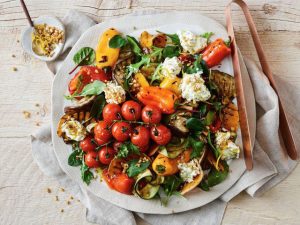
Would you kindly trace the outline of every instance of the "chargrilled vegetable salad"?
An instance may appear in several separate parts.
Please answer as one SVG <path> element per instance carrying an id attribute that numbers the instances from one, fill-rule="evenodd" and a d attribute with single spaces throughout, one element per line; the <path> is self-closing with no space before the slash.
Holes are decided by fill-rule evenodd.
<path id="1" fill-rule="evenodd" d="M 69 74 L 76 73 L 69 83 L 69 90 L 65 98 L 73 102 L 73 105 L 65 108 L 65 113 L 58 124 L 57 133 L 66 143 L 72 145 L 73 150 L 68 159 L 69 166 L 79 166 L 83 181 L 88 185 L 99 174 L 111 189 L 129 195 L 133 194 L 144 199 L 160 198 L 165 204 L 172 195 L 183 195 L 195 188 L 200 188 L 206 191 L 226 179 L 229 172 L 227 161 L 239 157 L 240 148 L 235 144 L 236 134 L 239 124 L 238 111 L 236 106 L 232 101 L 235 97 L 235 84 L 232 76 L 214 69 L 231 51 L 229 43 L 221 39 L 211 40 L 212 33 L 196 34 L 189 31 L 180 31 L 175 34 L 169 34 L 158 31 L 153 35 L 144 30 L 138 39 L 121 33 L 112 27 L 103 33 L 96 48 L 84 47 L 75 54 L 73 60 L 76 66 Z"/>

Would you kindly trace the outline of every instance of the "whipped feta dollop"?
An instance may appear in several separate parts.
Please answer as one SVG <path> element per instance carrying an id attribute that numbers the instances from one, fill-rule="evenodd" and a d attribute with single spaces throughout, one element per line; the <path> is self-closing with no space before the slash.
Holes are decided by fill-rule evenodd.
<path id="1" fill-rule="evenodd" d="M 204 101 L 208 100 L 211 96 L 210 92 L 206 86 L 204 81 L 201 76 L 199 72 L 192 74 L 184 74 L 180 85 L 180 88 L 182 92 L 182 97 L 188 101 L 188 102 L 192 102 L 195 103 L 200 101 Z"/>
<path id="2" fill-rule="evenodd" d="M 84 139 L 86 137 L 87 133 L 85 128 L 79 121 L 72 119 L 63 123 L 61 127 L 62 130 L 69 139 L 76 141 L 80 141 Z"/>
<path id="3" fill-rule="evenodd" d="M 105 96 L 105 100 L 106 98 L 107 103 L 113 103 L 118 104 L 123 103 L 126 99 L 126 94 L 125 90 L 121 86 L 116 83 L 112 81 L 111 82 L 107 82 L 104 90 Z"/>
<path id="4" fill-rule="evenodd" d="M 163 77 L 164 78 L 176 78 L 176 74 L 177 76 L 181 71 L 182 65 L 180 61 L 177 57 L 174 57 L 170 58 L 166 58 L 163 63 L 161 67 L 161 74 Z"/>
<path id="5" fill-rule="evenodd" d="M 237 158 L 239 157 L 240 149 L 234 142 L 230 140 L 230 132 L 224 132 L 218 131 L 215 136 L 215 143 L 222 153 L 221 158 L 223 160 L 227 160 Z"/>
<path id="6" fill-rule="evenodd" d="M 183 180 L 184 181 L 189 183 L 193 181 L 194 177 L 195 177 L 200 174 L 202 170 L 199 159 L 195 158 L 187 163 L 180 163 L 179 162 L 178 167 L 180 171 L 180 176 Z"/>
<path id="7" fill-rule="evenodd" d="M 207 45 L 208 40 L 205 38 L 199 35 L 197 35 L 191 32 L 192 31 L 188 31 L 180 30 L 182 31 L 178 31 L 177 34 L 180 40 L 180 43 L 183 48 L 183 50 L 192 54 L 198 53 L 199 52 L 204 49 Z"/>

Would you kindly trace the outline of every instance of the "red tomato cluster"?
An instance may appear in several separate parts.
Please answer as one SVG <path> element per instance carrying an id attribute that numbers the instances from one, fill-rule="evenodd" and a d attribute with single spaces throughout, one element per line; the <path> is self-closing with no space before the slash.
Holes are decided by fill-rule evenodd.
<path id="1" fill-rule="evenodd" d="M 162 117 L 162 113 L 158 108 L 151 106 L 145 106 L 142 108 L 141 104 L 132 100 L 130 100 L 123 103 L 121 106 L 117 104 L 108 104 L 104 107 L 102 112 L 103 120 L 99 121 L 94 128 L 94 138 L 89 136 L 80 142 L 80 146 L 85 153 L 85 164 L 91 168 L 99 167 L 101 165 L 109 165 L 113 158 L 114 158 L 123 142 L 130 140 L 132 144 L 136 145 L 143 154 L 148 151 L 150 145 L 165 145 L 171 140 L 171 131 L 165 126 L 160 123 Z M 126 174 L 122 173 L 112 178 L 104 174 L 104 179 L 110 187 L 122 193 L 129 194 L 134 183 L 134 179 L 128 177 Z"/>

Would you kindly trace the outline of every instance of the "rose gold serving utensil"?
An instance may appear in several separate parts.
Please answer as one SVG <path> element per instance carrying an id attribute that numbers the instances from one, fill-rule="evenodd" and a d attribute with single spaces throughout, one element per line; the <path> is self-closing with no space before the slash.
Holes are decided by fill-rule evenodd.
<path id="1" fill-rule="evenodd" d="M 21 5 L 28 21 L 31 27 L 34 27 L 34 25 L 29 13 L 25 3 L 24 0 L 20 0 Z"/>
<path id="2" fill-rule="evenodd" d="M 235 3 L 240 6 L 244 14 L 249 27 L 252 38 L 259 58 L 262 69 L 264 73 L 267 77 L 272 87 L 276 93 L 278 97 L 280 114 L 280 119 L 279 117 L 280 124 L 279 126 L 288 155 L 292 160 L 297 160 L 298 156 L 293 136 L 289 126 L 286 114 L 279 94 L 269 65 L 263 49 L 258 35 L 257 30 L 247 5 L 243 0 L 232 0 L 226 8 L 226 18 L 228 33 L 233 39 L 233 63 L 235 74 L 240 72 L 238 59 L 237 53 L 237 49 L 235 40 L 231 16 L 231 3 Z M 248 151 L 248 133 L 246 125 L 244 123 L 246 118 L 244 113 L 243 102 L 239 102 L 239 97 L 238 99 L 238 104 L 241 104 L 242 106 L 240 114 L 241 120 L 241 126 L 243 141 L 247 169 L 249 169 L 252 164 L 250 160 L 251 155 Z M 238 97 L 241 93 L 239 89 L 241 85 L 240 74 L 237 74 L 236 82 L 237 86 L 237 95 Z M 245 150 L 245 143 L 247 148 Z M 240 105 L 238 109 L 240 110 Z M 244 136 L 246 138 L 244 141 Z"/>

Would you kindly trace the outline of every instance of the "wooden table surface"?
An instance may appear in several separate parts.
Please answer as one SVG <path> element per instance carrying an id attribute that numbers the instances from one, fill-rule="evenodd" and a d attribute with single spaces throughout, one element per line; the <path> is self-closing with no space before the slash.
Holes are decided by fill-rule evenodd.
<path id="1" fill-rule="evenodd" d="M 20 42 L 21 32 L 27 24 L 18 0 L 0 0 L 0 57 L 1 61 L 0 106 L 0 224 L 7 225 L 32 224 L 36 225 L 51 224 L 61 225 L 78 224 L 89 224 L 85 219 L 85 209 L 76 199 L 72 200 L 67 192 L 60 190 L 56 181 L 42 174 L 32 159 L 29 135 L 44 124 L 48 124 L 50 120 L 50 96 L 52 75 L 47 69 L 46 65 L 23 52 Z M 300 1 L 294 0 L 247 0 L 249 5 L 265 49 L 274 73 L 295 84 L 300 88 Z M 69 8 L 76 9 L 87 14 L 99 22 L 111 18 L 129 14 L 137 10 L 148 9 L 171 10 L 194 10 L 213 18 L 224 25 L 224 7 L 228 1 L 220 0 L 179 1 L 173 0 L 135 0 L 131 1 L 127 0 L 60 0 L 26 0 L 32 18 L 36 18 L 41 15 L 49 14 L 62 18 Z M 227 225 L 261 224 L 300 224 L 300 194 L 299 190 L 300 184 L 300 166 L 283 182 L 260 198 L 253 199 L 243 193 L 236 197 L 229 203 L 222 223 Z M 234 22 L 237 34 L 237 42 L 243 54 L 256 60 L 253 44 L 249 39 L 249 35 L 247 27 L 240 11 L 234 7 Z M 46 188 L 50 188 L 50 194 Z"/>

